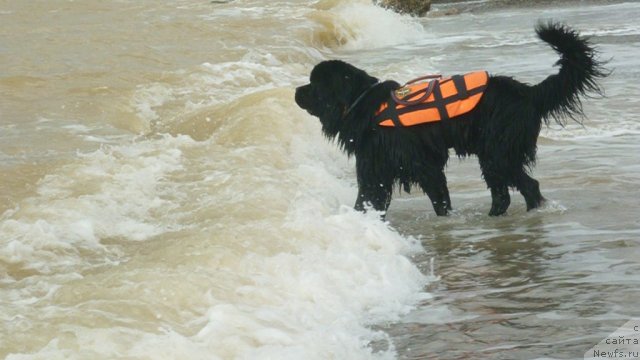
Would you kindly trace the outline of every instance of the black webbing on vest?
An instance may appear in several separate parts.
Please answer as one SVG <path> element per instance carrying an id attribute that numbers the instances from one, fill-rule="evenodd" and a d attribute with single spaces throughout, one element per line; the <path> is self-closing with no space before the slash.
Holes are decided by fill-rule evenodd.
<path id="1" fill-rule="evenodd" d="M 396 108 L 396 104 L 394 100 L 393 99 L 389 99 L 387 103 L 387 109 L 385 109 L 385 111 L 394 124 L 394 126 L 399 127 L 403 126 L 403 125 L 400 121 L 398 113 Z"/>
<path id="2" fill-rule="evenodd" d="M 410 112 L 438 107 L 435 101 L 431 102 L 427 102 L 412 106 L 396 109 L 398 115 L 402 115 Z M 484 92 L 485 86 L 468 90 L 468 97 Z M 446 98 L 447 105 L 456 101 L 465 99 L 457 94 Z M 381 120 L 379 121 L 383 121 L 387 119 L 388 110 L 386 109 L 376 116 Z"/>
<path id="3" fill-rule="evenodd" d="M 442 120 L 450 120 L 446 105 L 482 93 L 486 88 L 487 84 L 469 90 L 466 86 L 464 75 L 454 75 L 449 78 L 437 82 L 433 89 L 434 101 L 421 103 L 415 105 L 407 106 L 398 109 L 396 103 L 391 99 L 388 100 L 386 109 L 376 115 L 376 122 L 380 123 L 388 119 L 392 120 L 395 126 L 403 126 L 399 119 L 399 116 L 410 112 L 433 108 L 437 108 Z M 457 91 L 456 94 L 443 99 L 440 88 L 441 84 L 448 81 L 453 81 Z M 415 95 L 427 89 L 423 89 L 410 95 Z"/>
<path id="4" fill-rule="evenodd" d="M 442 121 L 449 120 L 449 116 L 446 108 L 446 104 L 443 100 L 443 98 L 440 87 L 440 84 L 437 84 L 434 88 L 433 90 L 434 100 Z"/>
<path id="5" fill-rule="evenodd" d="M 457 90 L 458 97 L 462 99 L 467 99 L 465 98 L 469 97 L 464 77 L 460 75 L 455 75 L 451 77 Z"/>

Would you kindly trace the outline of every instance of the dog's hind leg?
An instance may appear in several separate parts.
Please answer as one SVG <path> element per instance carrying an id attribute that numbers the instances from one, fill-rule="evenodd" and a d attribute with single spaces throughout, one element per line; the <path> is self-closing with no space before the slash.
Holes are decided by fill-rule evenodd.
<path id="1" fill-rule="evenodd" d="M 503 215 L 507 210 L 510 204 L 509 184 L 507 171 L 500 171 L 495 169 L 492 162 L 486 161 L 484 157 L 479 157 L 483 177 L 491 192 L 492 200 L 492 205 L 489 214 L 491 216 L 496 216 Z"/>
<path id="2" fill-rule="evenodd" d="M 514 165 L 515 161 L 509 161 L 508 156 L 504 155 L 510 153 L 504 149 L 497 149 L 491 146 L 490 151 L 483 153 L 478 153 L 478 157 L 483 177 L 491 192 L 492 200 L 491 208 L 489 212 L 489 216 L 499 216 L 504 214 L 510 205 L 509 185 L 514 185 L 513 176 L 513 172 L 523 168 L 521 164 Z M 499 144 L 501 143 L 493 142 Z"/>
<path id="3" fill-rule="evenodd" d="M 433 206 L 434 210 L 438 216 L 443 216 L 447 215 L 448 211 L 452 209 L 446 178 L 443 169 L 439 169 L 430 173 L 428 176 L 425 176 L 420 179 L 419 184 L 423 190 L 428 196 Z"/>
<path id="4" fill-rule="evenodd" d="M 531 177 L 523 170 L 522 170 L 516 184 L 517 189 L 518 189 L 525 199 L 527 207 L 527 212 L 540 206 L 545 200 L 540 191 L 539 182 Z"/>
<path id="5" fill-rule="evenodd" d="M 504 214 L 508 208 L 510 204 L 510 196 L 508 186 L 504 185 L 495 185 L 490 187 L 492 199 L 492 205 L 489 214 L 491 216 L 499 216 Z"/>
<path id="6" fill-rule="evenodd" d="M 452 210 L 452 203 L 450 197 L 450 195 L 446 181 L 446 176 L 444 185 L 445 195 L 447 206 L 447 210 Z"/>

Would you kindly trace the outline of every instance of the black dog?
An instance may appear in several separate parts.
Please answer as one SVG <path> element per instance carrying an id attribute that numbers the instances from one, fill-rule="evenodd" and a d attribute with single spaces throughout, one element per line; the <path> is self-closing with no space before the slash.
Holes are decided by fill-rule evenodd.
<path id="1" fill-rule="evenodd" d="M 493 216 L 504 214 L 510 204 L 509 186 L 517 188 L 525 198 L 528 211 L 543 204 L 538 181 L 529 176 L 528 171 L 535 163 L 537 140 L 543 120 L 547 126 L 551 117 L 562 126 L 567 118 L 578 119 L 583 115 L 580 97 L 590 92 L 602 93 L 595 80 L 607 76 L 588 40 L 581 37 L 577 32 L 562 25 L 550 23 L 537 25 L 536 32 L 539 38 L 550 45 L 560 56 L 558 74 L 551 75 L 537 85 L 528 85 L 506 76 L 489 76 L 485 91 L 476 107 L 469 112 L 456 118 L 407 127 L 383 127 L 376 120 L 376 112 L 401 85 L 393 81 L 380 82 L 360 69 L 339 60 L 325 61 L 315 66 L 310 75 L 310 83 L 296 89 L 295 100 L 299 106 L 321 120 L 323 133 L 330 139 L 337 138 L 340 146 L 349 155 L 355 154 L 358 185 L 359 189 L 355 209 L 363 211 L 367 202 L 377 210 L 386 211 L 390 203 L 393 186 L 400 185 L 408 192 L 413 184 L 418 184 L 429 197 L 437 215 L 446 215 L 451 206 L 444 169 L 448 159 L 448 149 L 453 148 L 459 157 L 477 154 L 484 179 L 491 191 L 492 205 L 489 214 Z"/>

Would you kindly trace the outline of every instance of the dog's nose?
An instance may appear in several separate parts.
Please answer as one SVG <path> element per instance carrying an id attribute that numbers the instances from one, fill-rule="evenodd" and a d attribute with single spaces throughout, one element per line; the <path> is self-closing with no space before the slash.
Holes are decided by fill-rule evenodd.
<path id="1" fill-rule="evenodd" d="M 301 107 L 303 107 L 303 99 L 304 95 L 303 94 L 304 90 L 304 86 L 301 86 L 296 88 L 295 97 L 295 102 Z"/>

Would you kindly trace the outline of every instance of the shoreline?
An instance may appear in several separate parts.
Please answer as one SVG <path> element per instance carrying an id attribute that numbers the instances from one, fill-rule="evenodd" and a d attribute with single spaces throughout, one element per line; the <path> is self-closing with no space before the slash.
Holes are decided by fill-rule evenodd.
<path id="1" fill-rule="evenodd" d="M 520 8 L 546 8 L 551 5 L 556 6 L 563 6 L 572 5 L 577 6 L 591 4 L 618 4 L 628 2 L 630 0 L 432 0 L 432 5 L 431 10 L 427 13 L 426 17 L 455 15 L 462 13 L 482 13 L 499 9 Z"/>

